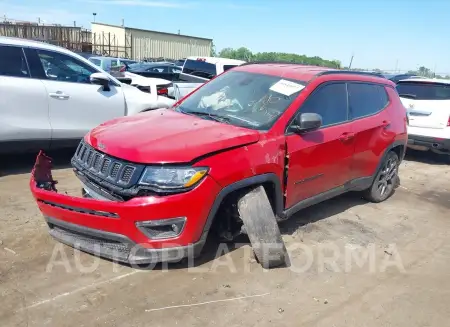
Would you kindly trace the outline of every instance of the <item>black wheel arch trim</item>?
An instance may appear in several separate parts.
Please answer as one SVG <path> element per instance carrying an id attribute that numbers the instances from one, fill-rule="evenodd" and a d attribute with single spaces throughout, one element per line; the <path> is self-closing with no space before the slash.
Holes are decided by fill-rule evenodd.
<path id="1" fill-rule="evenodd" d="M 379 172 L 380 168 L 389 152 L 393 149 L 400 146 L 402 147 L 402 151 L 399 157 L 399 163 L 402 161 L 405 155 L 406 151 L 407 144 L 407 140 L 396 140 L 387 147 L 381 159 L 378 164 L 373 176 L 374 179 L 376 175 Z"/>
<path id="2" fill-rule="evenodd" d="M 220 191 L 215 200 L 210 210 L 206 221 L 203 230 L 200 240 L 205 241 L 207 237 L 213 221 L 216 214 L 225 197 L 235 191 L 246 188 L 246 187 L 260 185 L 266 183 L 272 183 L 275 189 L 274 195 L 275 197 L 274 202 L 276 215 L 281 217 L 284 215 L 283 212 L 284 205 L 283 202 L 283 194 L 281 185 L 281 181 L 277 175 L 273 173 L 267 173 L 250 177 L 231 184 L 225 187 Z"/>

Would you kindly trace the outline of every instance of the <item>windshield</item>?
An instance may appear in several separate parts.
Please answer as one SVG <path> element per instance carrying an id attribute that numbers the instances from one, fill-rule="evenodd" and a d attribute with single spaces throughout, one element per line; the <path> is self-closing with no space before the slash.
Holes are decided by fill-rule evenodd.
<path id="1" fill-rule="evenodd" d="M 400 96 L 405 97 L 411 98 L 417 100 L 450 100 L 450 84 L 445 84 L 421 82 L 398 82 L 396 89 Z"/>
<path id="2" fill-rule="evenodd" d="M 301 81 L 284 79 L 278 76 L 274 76 L 237 71 L 229 71 L 206 84 L 183 101 L 175 110 L 188 114 L 194 114 L 206 119 L 212 119 L 239 126 L 260 130 L 268 130 L 288 107 L 298 95 L 304 87 L 305 83 Z"/>

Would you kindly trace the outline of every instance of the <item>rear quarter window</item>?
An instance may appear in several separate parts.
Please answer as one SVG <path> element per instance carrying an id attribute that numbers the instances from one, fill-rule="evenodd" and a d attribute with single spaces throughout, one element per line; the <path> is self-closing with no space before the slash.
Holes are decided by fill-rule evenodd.
<path id="1" fill-rule="evenodd" d="M 397 91 L 401 97 L 409 98 L 417 100 L 450 100 L 450 84 L 429 83 L 411 82 L 399 82 L 396 87 Z"/>
<path id="2" fill-rule="evenodd" d="M 210 79 L 217 75 L 216 66 L 213 64 L 202 61 L 192 60 L 186 60 L 183 69 L 183 73 L 204 78 Z"/>

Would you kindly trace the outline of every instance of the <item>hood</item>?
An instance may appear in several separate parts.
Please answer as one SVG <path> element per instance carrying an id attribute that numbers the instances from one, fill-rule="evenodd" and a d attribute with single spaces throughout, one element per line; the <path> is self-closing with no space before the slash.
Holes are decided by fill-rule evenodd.
<path id="1" fill-rule="evenodd" d="M 222 123 L 211 121 L 190 115 L 182 114 L 170 109 L 160 109 L 132 116 L 120 118 L 105 123 L 92 130 L 86 137 L 86 141 L 96 148 L 112 156 L 137 163 L 185 163 L 190 162 L 199 157 L 213 152 L 257 142 L 260 136 L 258 131 L 234 126 Z"/>

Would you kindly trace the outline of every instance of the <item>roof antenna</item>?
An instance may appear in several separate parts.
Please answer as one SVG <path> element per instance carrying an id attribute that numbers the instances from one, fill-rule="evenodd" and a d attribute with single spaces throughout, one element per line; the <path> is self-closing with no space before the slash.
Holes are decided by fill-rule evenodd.
<path id="1" fill-rule="evenodd" d="M 352 53 L 352 54 L 349 65 L 349 69 L 351 69 L 352 64 L 354 56 L 354 53 Z"/>

